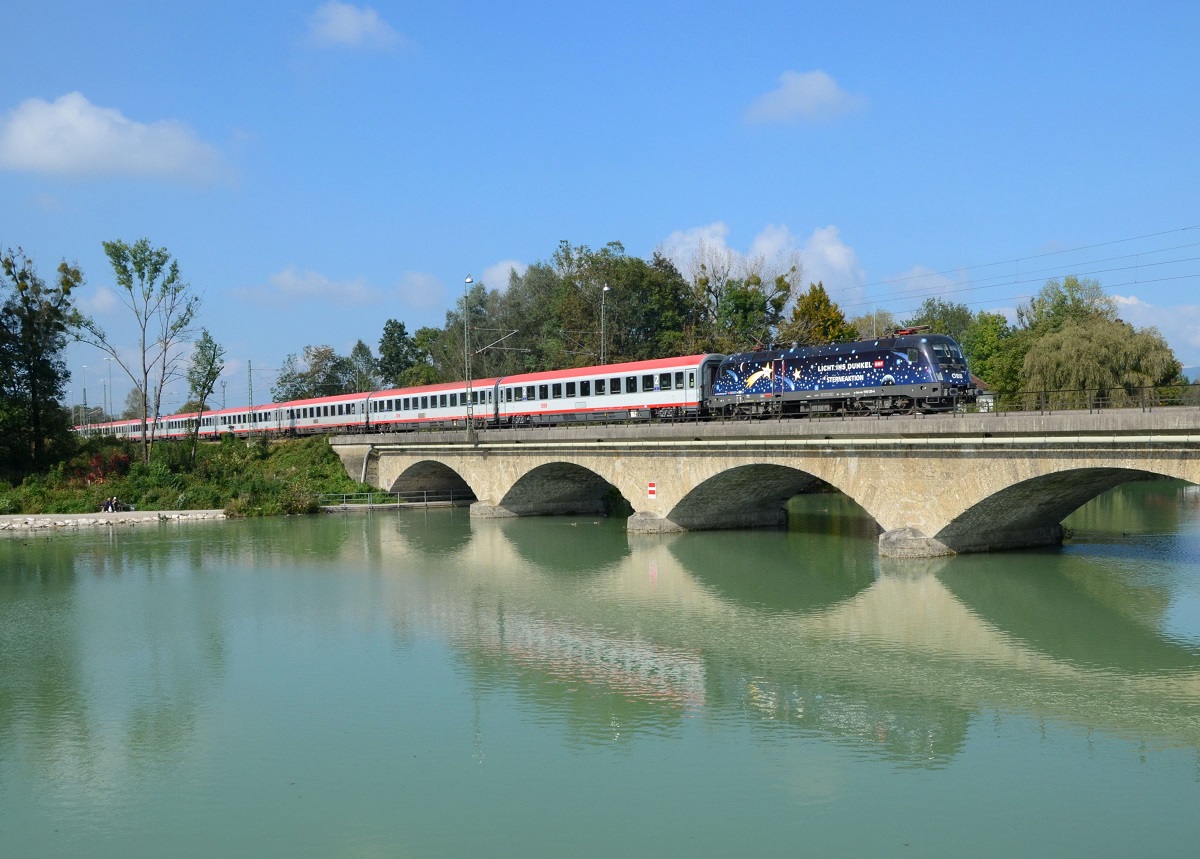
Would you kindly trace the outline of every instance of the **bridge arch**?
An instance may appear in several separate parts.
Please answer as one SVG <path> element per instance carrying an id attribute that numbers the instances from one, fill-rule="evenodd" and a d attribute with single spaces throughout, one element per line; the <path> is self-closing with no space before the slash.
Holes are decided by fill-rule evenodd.
<path id="1" fill-rule="evenodd" d="M 522 474 L 502 496 L 496 506 L 509 514 L 519 516 L 539 515 L 606 514 L 614 495 L 620 492 L 609 481 L 589 468 L 567 461 L 556 461 L 536 466 Z"/>
<path id="2" fill-rule="evenodd" d="M 666 518 L 683 529 L 692 530 L 723 529 L 784 524 L 787 518 L 785 503 L 796 494 L 823 484 L 819 478 L 798 468 L 780 464 L 756 463 L 730 467 L 704 480 L 688 492 L 669 512 Z"/>
<path id="3" fill-rule="evenodd" d="M 393 482 L 388 491 L 405 493 L 418 492 L 425 492 L 441 494 L 452 492 L 455 499 L 466 499 L 475 497 L 474 491 L 461 474 L 442 462 L 430 459 L 415 462 L 402 471 Z"/>

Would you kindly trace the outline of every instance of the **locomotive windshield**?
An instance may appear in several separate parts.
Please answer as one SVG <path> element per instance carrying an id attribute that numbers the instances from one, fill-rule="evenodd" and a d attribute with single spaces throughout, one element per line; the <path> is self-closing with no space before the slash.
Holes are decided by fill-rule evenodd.
<path id="1" fill-rule="evenodd" d="M 942 368 L 951 369 L 965 370 L 966 366 L 965 358 L 956 343 L 950 342 L 930 342 L 930 346 L 938 363 Z"/>

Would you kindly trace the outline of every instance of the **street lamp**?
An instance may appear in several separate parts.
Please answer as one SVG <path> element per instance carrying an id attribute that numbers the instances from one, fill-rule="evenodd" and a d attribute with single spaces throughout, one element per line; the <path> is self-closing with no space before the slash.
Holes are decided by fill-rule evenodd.
<path id="1" fill-rule="evenodd" d="M 606 334 L 605 315 L 606 307 L 605 302 L 606 296 L 610 289 L 609 285 L 606 282 L 603 286 L 601 294 L 601 333 L 600 356 L 600 365 L 606 364 Z"/>
<path id="2" fill-rule="evenodd" d="M 111 399 L 113 390 L 112 385 L 112 364 L 113 358 L 107 355 L 104 359 L 108 367 L 108 383 L 107 387 L 105 411 L 107 416 L 111 417 L 113 412 Z"/>
<path id="3" fill-rule="evenodd" d="M 466 422 L 468 438 L 472 436 L 473 426 L 473 412 L 470 341 L 469 312 L 469 290 L 474 281 L 469 273 L 464 281 L 463 325 L 464 347 L 464 358 L 466 381 Z"/>

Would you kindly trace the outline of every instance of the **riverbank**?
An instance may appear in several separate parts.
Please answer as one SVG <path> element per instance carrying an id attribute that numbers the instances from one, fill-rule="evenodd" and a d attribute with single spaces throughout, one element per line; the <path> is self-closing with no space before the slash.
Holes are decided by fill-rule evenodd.
<path id="1" fill-rule="evenodd" d="M 106 500 L 114 496 L 141 512 L 171 515 L 174 511 L 197 513 L 220 509 L 233 518 L 316 512 L 319 495 L 355 493 L 371 489 L 351 479 L 324 437 L 269 441 L 264 437 L 249 443 L 227 435 L 220 442 L 200 444 L 194 460 L 187 442 L 158 441 L 148 466 L 136 461 L 140 453 L 130 442 L 106 438 L 84 440 L 74 457 L 44 474 L 30 475 L 18 486 L 0 485 L 0 514 L 18 518 L 56 518 L 65 521 L 68 515 L 101 520 L 118 514 L 99 513 Z"/>
<path id="2" fill-rule="evenodd" d="M 208 521 L 228 518 L 223 510 L 185 510 L 181 511 L 131 511 L 107 513 L 16 515 L 0 515 L 0 532 L 20 532 L 97 527 L 124 527 L 171 522 Z"/>

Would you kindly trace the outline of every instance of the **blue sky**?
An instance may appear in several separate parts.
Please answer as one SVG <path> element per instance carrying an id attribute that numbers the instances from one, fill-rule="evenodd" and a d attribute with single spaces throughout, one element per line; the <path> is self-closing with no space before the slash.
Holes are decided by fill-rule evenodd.
<path id="1" fill-rule="evenodd" d="M 1125 319 L 1159 327 L 1187 366 L 1200 362 L 1200 3 L 1011 3 L 980 11 L 967 4 L 646 4 L 54 3 L 8 7 L 0 76 L 0 245 L 25 247 L 47 276 L 63 257 L 82 266 L 88 282 L 80 303 L 120 340 L 129 338 L 101 241 L 147 237 L 170 250 L 205 301 L 201 322 L 229 349 L 229 403 L 246 396 L 246 362 L 254 362 L 256 400 L 263 400 L 286 353 L 324 342 L 346 352 L 358 337 L 376 346 L 385 319 L 438 325 L 469 274 L 501 287 L 506 270 L 549 257 L 560 239 L 597 246 L 620 239 L 631 254 L 648 256 L 661 247 L 685 267 L 699 240 L 744 255 L 782 259 L 799 252 L 809 280 L 822 279 L 851 316 L 878 306 L 902 315 L 929 293 L 1008 312 L 1050 275 L 1093 274 L 1120 302 Z M 73 346 L 73 399 L 85 381 L 96 403 L 104 365 L 99 352 Z M 113 377 L 118 402 L 130 384 Z"/>

